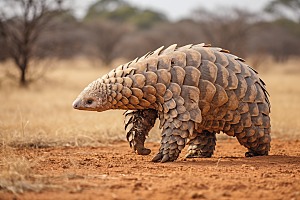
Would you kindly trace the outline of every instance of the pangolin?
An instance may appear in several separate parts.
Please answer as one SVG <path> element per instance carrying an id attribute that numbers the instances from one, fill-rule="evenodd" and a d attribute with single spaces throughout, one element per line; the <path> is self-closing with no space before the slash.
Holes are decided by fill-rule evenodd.
<path id="1" fill-rule="evenodd" d="M 215 48 L 205 44 L 189 45 L 179 47 L 175 44 L 167 48 L 161 47 L 154 51 L 116 68 L 88 85 L 79 95 L 73 104 L 74 109 L 96 111 L 100 112 L 111 109 L 125 109 L 125 127 L 128 141 L 137 153 L 145 155 L 152 152 L 144 147 L 144 143 L 146 136 L 155 123 L 157 117 L 160 121 L 161 135 L 161 144 L 158 154 L 151 160 L 164 162 L 176 160 L 184 146 L 189 145 L 187 158 L 196 157 L 211 157 L 216 146 L 216 133 L 222 132 L 230 136 L 236 137 L 241 145 L 245 146 L 248 150 L 244 156 L 268 155 L 271 139 L 270 135 L 271 129 L 269 113 L 270 113 L 270 103 L 264 81 L 257 75 L 257 71 L 245 64 L 243 59 L 233 55 L 226 50 L 219 48 Z"/>

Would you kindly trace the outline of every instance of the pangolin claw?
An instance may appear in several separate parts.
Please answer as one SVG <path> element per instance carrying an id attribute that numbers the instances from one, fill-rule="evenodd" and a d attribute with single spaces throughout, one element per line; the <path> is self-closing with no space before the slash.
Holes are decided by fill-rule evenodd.
<path id="1" fill-rule="evenodd" d="M 193 158 L 194 157 L 192 152 L 188 152 L 185 156 L 187 158 Z"/>
<path id="2" fill-rule="evenodd" d="M 151 150 L 146 148 L 141 148 L 143 149 L 137 149 L 136 152 L 138 155 L 149 155 L 151 152 Z"/>
<path id="3" fill-rule="evenodd" d="M 256 155 L 252 152 L 246 152 L 245 155 L 245 157 L 254 157 Z"/>
<path id="4" fill-rule="evenodd" d="M 169 159 L 169 155 L 167 154 L 165 154 L 162 159 L 161 162 L 162 163 L 167 162 Z"/>
<path id="5" fill-rule="evenodd" d="M 155 162 L 156 161 L 160 160 L 162 157 L 162 153 L 158 153 L 155 157 L 153 157 L 151 161 Z"/>
<path id="6" fill-rule="evenodd" d="M 245 155 L 245 157 L 252 157 L 259 156 L 268 155 L 268 152 L 265 152 L 265 154 L 260 154 L 256 152 L 246 152 Z"/>

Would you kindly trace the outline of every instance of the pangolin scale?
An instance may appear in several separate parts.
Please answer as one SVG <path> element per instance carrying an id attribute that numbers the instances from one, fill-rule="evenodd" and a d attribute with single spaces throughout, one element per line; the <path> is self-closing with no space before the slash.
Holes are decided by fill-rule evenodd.
<path id="1" fill-rule="evenodd" d="M 158 154 L 151 160 L 164 162 L 176 160 L 184 146 L 189 144 L 187 157 L 211 157 L 216 145 L 216 133 L 222 132 L 230 136 L 235 136 L 240 144 L 248 148 L 247 156 L 267 155 L 270 148 L 271 137 L 270 136 L 271 128 L 269 115 L 270 111 L 270 104 L 265 84 L 259 77 L 256 71 L 244 63 L 244 60 L 220 48 L 214 48 L 209 45 L 201 44 L 179 47 L 175 44 L 166 48 L 162 47 L 130 62 L 120 66 L 94 81 L 83 90 L 73 104 L 74 109 L 98 111 L 99 112 L 111 109 L 125 109 L 125 128 L 130 146 L 139 154 L 145 155 L 151 153 L 149 149 L 144 148 L 145 137 L 154 125 L 156 118 L 160 119 L 161 137 L 161 146 Z"/>

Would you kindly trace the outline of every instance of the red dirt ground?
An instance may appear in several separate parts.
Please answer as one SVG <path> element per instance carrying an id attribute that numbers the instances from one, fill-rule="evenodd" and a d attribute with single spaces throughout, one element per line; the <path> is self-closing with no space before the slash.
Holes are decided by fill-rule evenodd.
<path id="1" fill-rule="evenodd" d="M 286 141 L 273 139 L 269 156 L 247 158 L 243 157 L 246 150 L 234 139 L 218 140 L 215 153 L 212 158 L 185 159 L 186 148 L 181 154 L 177 161 L 165 163 L 154 163 L 150 161 L 160 148 L 158 143 L 146 143 L 146 147 L 151 149 L 152 153 L 146 157 L 133 154 L 127 143 L 123 142 L 104 147 L 70 147 L 34 149 L 16 149 L 15 153 L 23 156 L 32 162 L 36 162 L 35 169 L 38 174 L 58 180 L 63 189 L 53 190 L 44 190 L 40 192 L 26 192 L 22 194 L 15 194 L 7 192 L 0 192 L 0 199 L 26 199 L 30 200 L 43 199 L 68 199 L 111 199 L 115 200 L 128 199 L 136 200 L 149 199 L 157 200 L 162 199 L 274 199 L 300 200 L 300 141 L 296 140 Z"/>

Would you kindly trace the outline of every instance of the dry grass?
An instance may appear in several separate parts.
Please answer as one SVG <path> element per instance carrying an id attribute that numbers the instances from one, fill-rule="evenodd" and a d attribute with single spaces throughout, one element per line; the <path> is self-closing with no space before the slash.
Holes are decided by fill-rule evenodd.
<path id="1" fill-rule="evenodd" d="M 291 60 L 287 63 L 282 64 L 278 63 L 267 63 L 268 68 L 261 76 L 267 84 L 267 88 L 271 96 L 270 98 L 271 104 L 271 111 L 272 137 L 278 137 L 283 139 L 300 138 L 300 86 L 300 60 Z"/>
<path id="2" fill-rule="evenodd" d="M 39 191 L 44 188 L 44 185 L 41 180 L 37 180 L 37 178 L 33 175 L 35 174 L 32 168 L 31 169 L 32 164 L 27 160 L 23 157 L 22 158 L 18 157 L 11 152 L 9 147 L 6 147 L 4 144 L 2 147 L 2 152 L 0 162 L 0 170 L 1 168 L 0 177 L 0 189 L 4 190 L 5 191 L 9 191 L 15 193 L 21 193 L 27 190 L 38 191 Z"/>
<path id="3" fill-rule="evenodd" d="M 11 192 L 15 194 L 22 193 L 28 191 L 40 192 L 46 190 L 66 190 L 72 192 L 80 192 L 82 189 L 81 184 L 88 188 L 98 186 L 94 184 L 83 180 L 94 177 L 90 175 L 82 176 L 74 174 L 54 175 L 38 175 L 35 169 L 39 164 L 41 158 L 36 156 L 35 159 L 28 160 L 22 156 L 22 157 L 16 155 L 11 147 L 2 144 L 2 148 L 0 152 L 0 192 Z M 75 178 L 81 179 L 80 183 L 73 184 L 75 182 L 71 180 Z M 96 177 L 103 178 L 107 177 L 100 175 Z"/>

